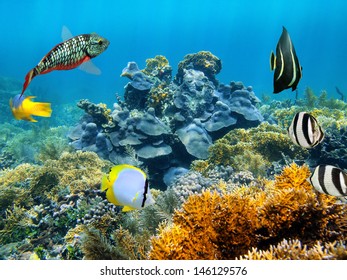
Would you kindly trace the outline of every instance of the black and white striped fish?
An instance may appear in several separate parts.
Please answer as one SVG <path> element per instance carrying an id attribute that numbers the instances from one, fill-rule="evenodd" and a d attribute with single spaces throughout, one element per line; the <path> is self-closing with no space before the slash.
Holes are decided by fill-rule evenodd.
<path id="1" fill-rule="evenodd" d="M 272 51 L 270 58 L 270 66 L 271 70 L 275 70 L 273 83 L 274 87 L 274 93 L 278 93 L 291 87 L 293 92 L 296 88 L 302 76 L 302 68 L 300 64 L 294 47 L 288 32 L 284 26 L 283 30 L 279 40 L 276 47 L 276 56 Z"/>
<path id="2" fill-rule="evenodd" d="M 311 148 L 316 146 L 322 141 L 324 137 L 324 133 L 318 123 L 316 119 L 311 115 L 305 112 L 300 112 L 295 115 L 289 128 L 288 127 L 288 132 L 289 136 L 293 143 L 299 146 L 306 148 Z"/>
<path id="3" fill-rule="evenodd" d="M 315 169 L 309 180 L 313 187 L 319 192 L 334 196 L 347 196 L 347 174 L 341 169 L 331 165 L 318 165 Z"/>

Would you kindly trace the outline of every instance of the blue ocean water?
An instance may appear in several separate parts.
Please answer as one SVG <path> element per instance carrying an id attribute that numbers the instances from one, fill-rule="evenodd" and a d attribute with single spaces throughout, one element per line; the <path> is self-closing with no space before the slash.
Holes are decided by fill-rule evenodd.
<path id="1" fill-rule="evenodd" d="M 62 41 L 61 36 L 62 26 L 67 26 L 74 35 L 95 32 L 111 41 L 109 48 L 93 61 L 102 71 L 101 76 L 94 76 L 78 70 L 58 71 L 36 77 L 30 85 L 28 89 L 40 89 L 45 95 L 46 101 L 58 103 L 73 102 L 85 97 L 96 103 L 103 102 L 111 106 L 115 101 L 115 93 L 123 95 L 123 88 L 129 80 L 120 77 L 121 71 L 129 61 L 136 61 L 140 68 L 144 68 L 146 59 L 160 54 L 167 57 L 175 75 L 178 64 L 186 54 L 206 50 L 210 51 L 222 60 L 222 71 L 217 77 L 220 82 L 241 81 L 246 85 L 251 85 L 258 96 L 264 93 L 271 94 L 273 74 L 269 68 L 269 54 L 275 47 L 284 26 L 288 29 L 303 69 L 303 77 L 299 84 L 299 94 L 308 86 L 317 92 L 325 88 L 331 96 L 335 96 L 335 85 L 347 93 L 346 66 L 347 56 L 346 52 L 347 40 L 346 19 L 347 2 L 342 0 L 327 1 L 307 0 L 293 0 L 289 1 L 273 0 L 254 1 L 230 0 L 210 0 L 112 1 L 69 1 L 65 0 L 59 1 L 38 0 L 34 1 L 5 1 L 0 1 L 1 53 L 0 76 L 12 77 L 22 81 L 29 70 L 34 67 L 51 48 Z M 289 89 L 279 95 L 283 98 L 288 98 L 294 95 Z"/>

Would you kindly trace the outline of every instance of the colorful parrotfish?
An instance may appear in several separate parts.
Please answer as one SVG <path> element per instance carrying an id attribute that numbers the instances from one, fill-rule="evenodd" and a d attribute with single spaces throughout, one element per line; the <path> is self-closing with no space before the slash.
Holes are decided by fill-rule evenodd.
<path id="1" fill-rule="evenodd" d="M 106 50 L 109 44 L 108 40 L 94 33 L 90 34 L 84 34 L 73 37 L 57 45 L 41 59 L 41 61 L 31 70 L 30 70 L 26 76 L 21 95 L 22 96 L 32 79 L 38 75 L 45 74 L 55 70 L 68 70 L 73 69 L 79 66 L 83 63 L 86 63 Z M 63 30 L 63 34 L 65 29 L 67 34 L 69 32 L 64 26 Z M 95 74 L 100 74 L 96 72 Z"/>

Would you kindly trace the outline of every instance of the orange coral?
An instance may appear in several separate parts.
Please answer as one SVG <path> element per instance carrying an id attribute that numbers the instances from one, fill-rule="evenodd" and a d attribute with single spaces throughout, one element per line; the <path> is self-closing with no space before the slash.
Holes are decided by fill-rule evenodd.
<path id="1" fill-rule="evenodd" d="M 149 254 L 149 259 L 233 259 L 248 252 L 253 247 L 266 251 L 271 245 L 277 244 L 284 239 L 299 239 L 304 245 L 313 246 L 317 241 L 328 242 L 347 239 L 347 206 L 336 203 L 336 198 L 317 193 L 307 181 L 310 172 L 307 166 L 298 167 L 295 163 L 283 169 L 282 175 L 277 176 L 274 181 L 268 182 L 263 190 L 254 188 L 242 187 L 231 193 L 220 194 L 216 192 L 206 191 L 200 194 L 190 196 L 183 205 L 181 210 L 175 212 L 173 219 L 173 224 L 159 229 L 159 235 L 152 239 L 152 248 Z"/>

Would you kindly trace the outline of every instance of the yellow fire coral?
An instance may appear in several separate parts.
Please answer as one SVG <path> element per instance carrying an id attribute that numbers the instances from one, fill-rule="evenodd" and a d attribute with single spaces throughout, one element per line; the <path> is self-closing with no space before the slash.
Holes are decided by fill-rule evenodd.
<path id="1" fill-rule="evenodd" d="M 260 250 L 267 250 L 272 245 L 278 244 L 282 239 L 299 239 L 309 250 L 317 241 L 324 242 L 330 242 L 347 239 L 347 206 L 336 202 L 336 198 L 317 193 L 307 181 L 310 172 L 307 166 L 298 167 L 295 163 L 283 169 L 282 174 L 278 175 L 274 181 L 269 181 L 263 189 L 242 187 L 230 193 L 220 194 L 216 192 L 206 191 L 201 194 L 196 194 L 189 197 L 180 210 L 175 212 L 172 225 L 160 229 L 158 235 L 152 239 L 152 248 L 149 254 L 149 259 L 234 259 L 245 254 L 254 247 Z"/>
<path id="2" fill-rule="evenodd" d="M 265 251 L 253 248 L 245 255 L 239 258 L 242 260 L 309 260 L 322 260 L 343 259 L 347 259 L 347 250 L 345 242 L 335 242 L 337 241 L 322 244 L 318 240 L 313 247 L 309 248 L 298 240 L 287 240 L 285 239 L 281 242 L 277 246 L 271 245 L 269 249 Z"/>
<path id="3" fill-rule="evenodd" d="M 285 131 L 277 126 L 266 123 L 262 123 L 257 127 L 247 129 L 235 129 L 225 135 L 223 138 L 216 140 L 214 144 L 209 147 L 209 157 L 207 161 L 206 169 L 212 168 L 216 165 L 230 166 L 236 171 L 243 171 L 247 170 L 252 172 L 256 176 L 262 176 L 266 175 L 266 170 L 270 167 L 271 162 L 281 160 L 285 156 L 297 159 L 302 159 L 309 153 L 304 148 L 294 145 L 286 134 Z"/>

